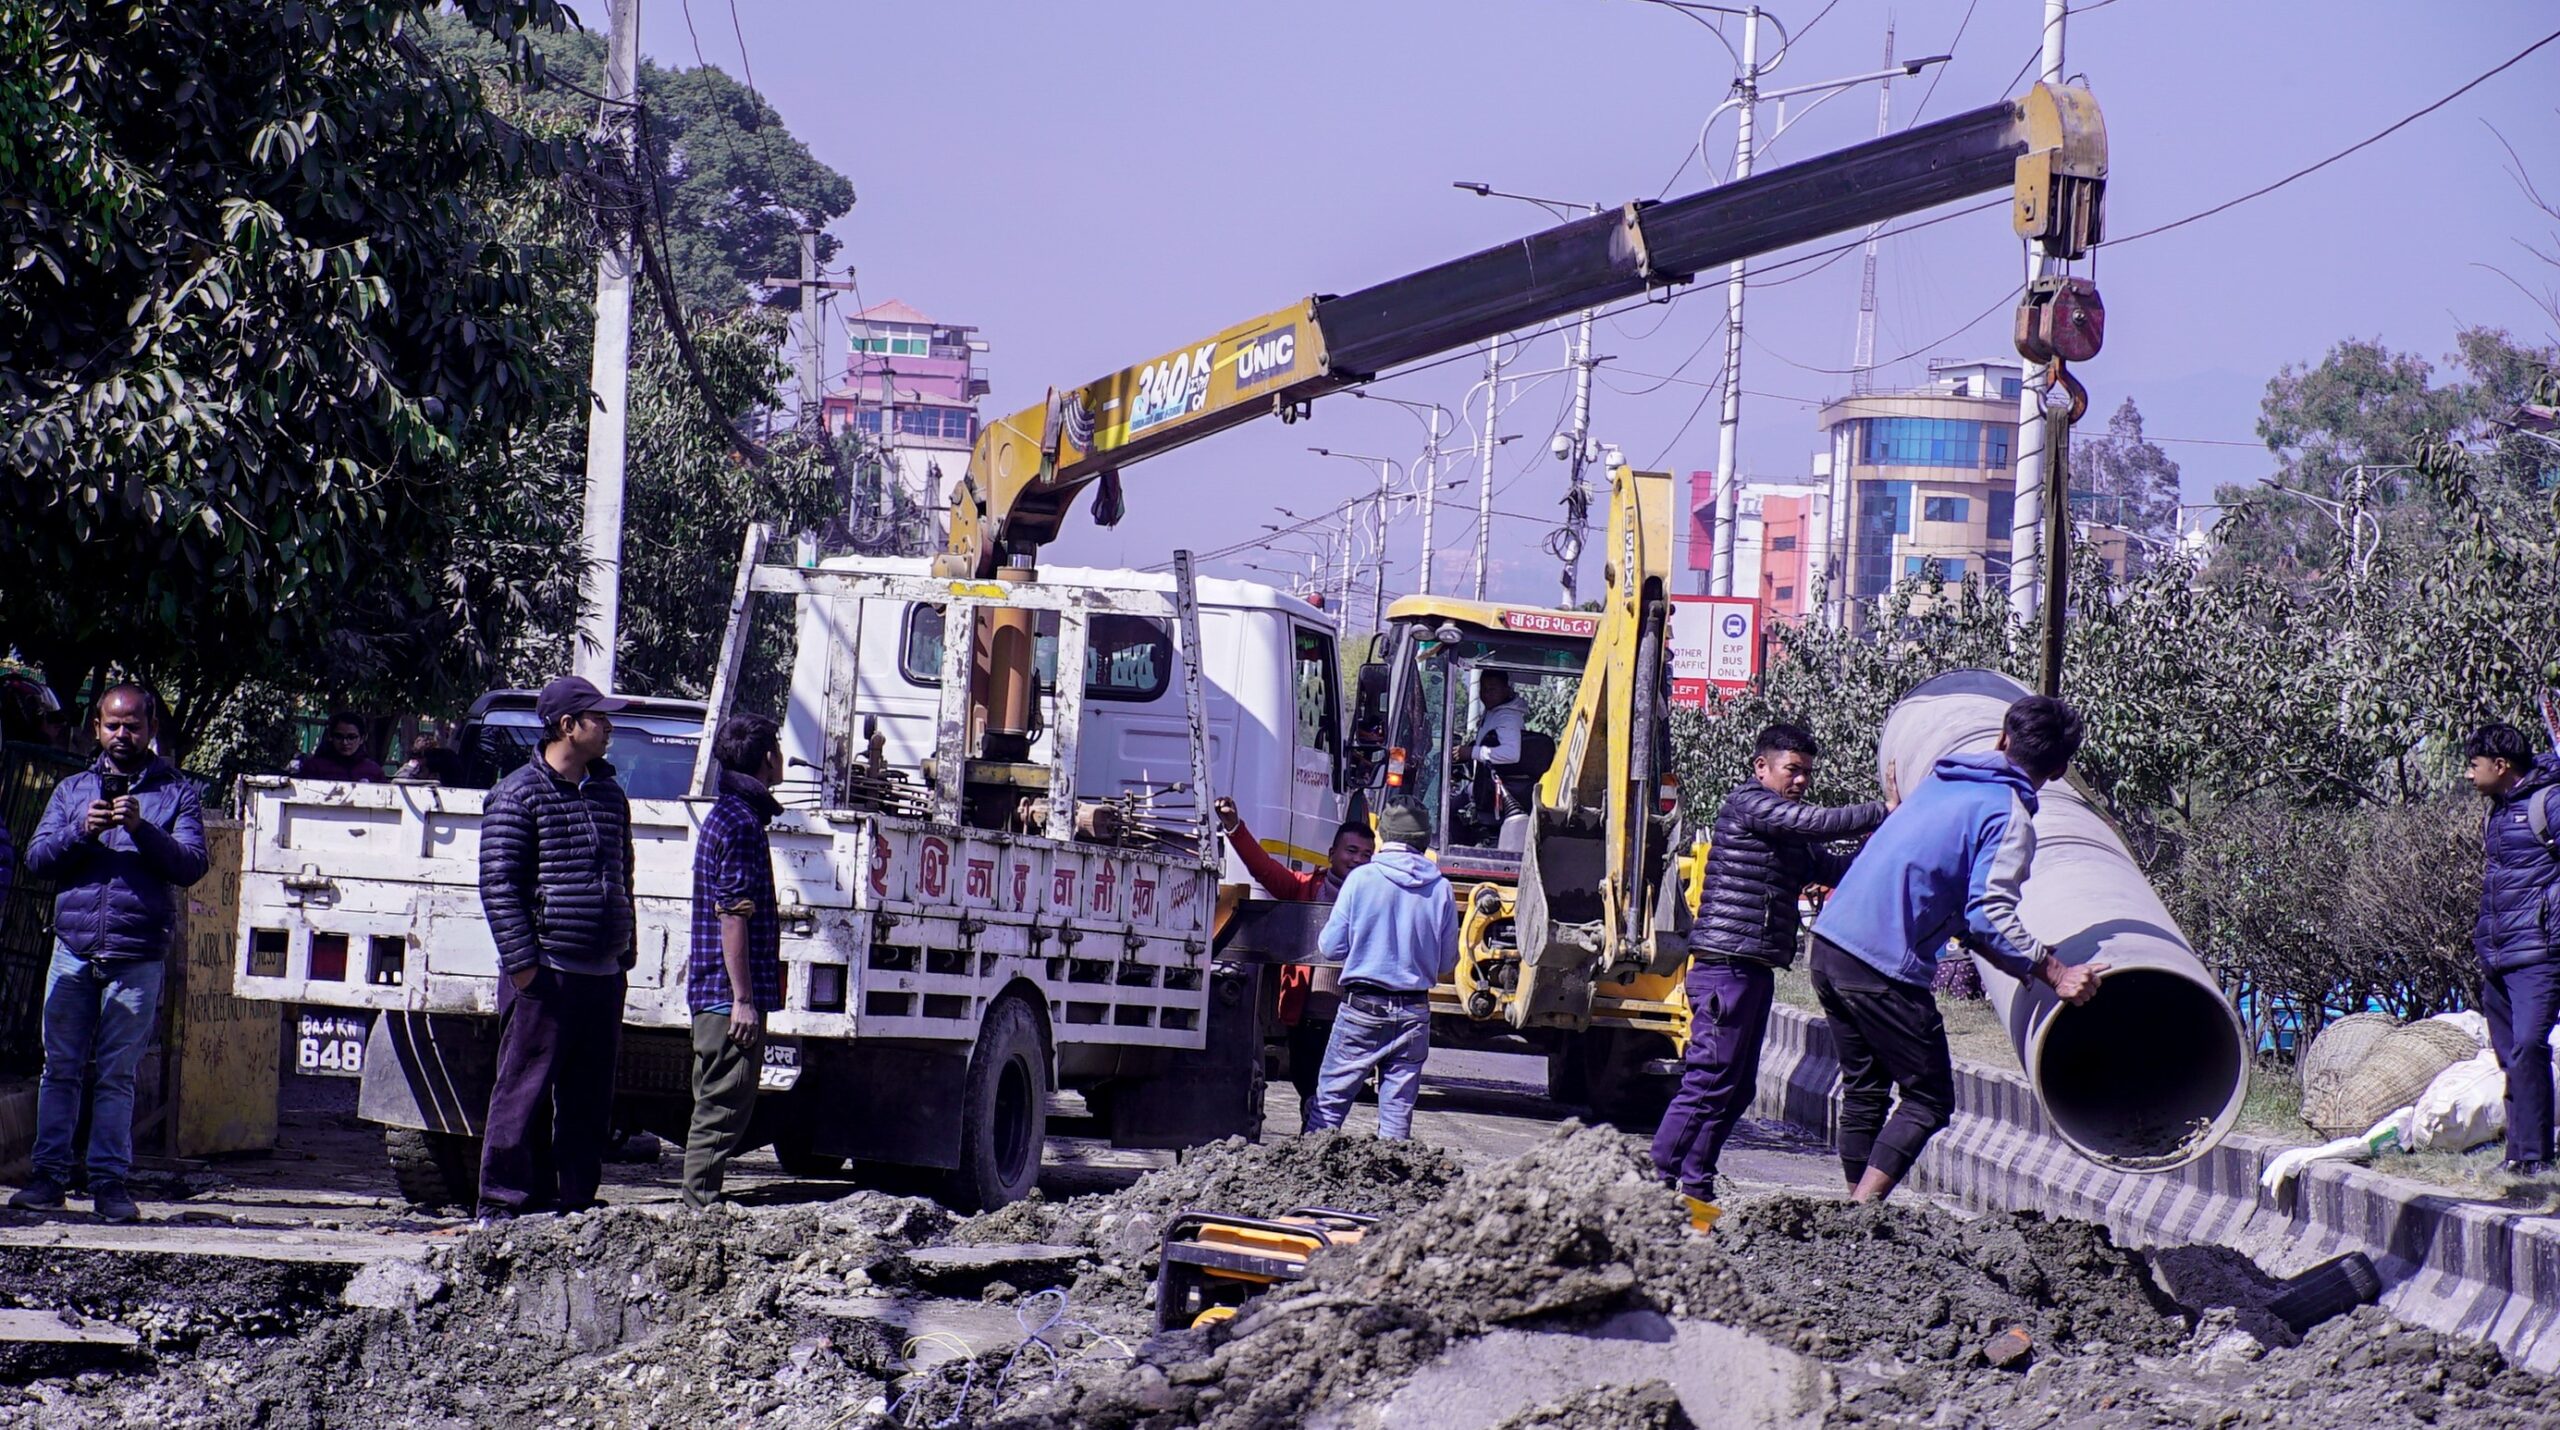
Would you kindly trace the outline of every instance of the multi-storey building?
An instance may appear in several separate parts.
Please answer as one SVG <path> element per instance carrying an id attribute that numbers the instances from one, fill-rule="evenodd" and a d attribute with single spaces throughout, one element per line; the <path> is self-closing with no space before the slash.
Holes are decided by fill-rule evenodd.
<path id="1" fill-rule="evenodd" d="M 1829 505 L 1818 556 L 1799 587 L 1824 577 L 1834 605 L 1875 600 L 1903 580 L 1923 575 L 1931 561 L 1950 583 L 1972 576 L 2005 585 L 2010 562 L 2015 491 L 2014 456 L 2020 377 L 2015 362 L 1975 360 L 1932 362 L 1927 386 L 1898 392 L 1873 392 L 1836 399 L 1822 407 L 1819 420 L 1830 446 L 1816 467 L 1827 467 Z"/>
<path id="2" fill-rule="evenodd" d="M 928 511 L 943 511 L 953 484 L 962 478 L 980 424 L 977 403 L 990 389 L 980 357 L 988 348 L 972 326 L 940 323 L 895 299 L 864 309 L 848 322 L 849 349 L 844 382 L 827 392 L 824 417 L 831 433 L 850 427 L 875 440 L 886 455 L 885 467 L 910 497 Z"/>

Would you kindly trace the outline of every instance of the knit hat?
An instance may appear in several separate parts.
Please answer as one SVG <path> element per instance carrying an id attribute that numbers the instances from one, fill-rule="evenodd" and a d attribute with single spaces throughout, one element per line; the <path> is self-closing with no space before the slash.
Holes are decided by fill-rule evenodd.
<path id="1" fill-rule="evenodd" d="M 1432 836 L 1431 824 L 1420 810 L 1409 804 L 1391 804 L 1378 815 L 1376 828 L 1381 841 L 1406 845 L 1419 849 L 1429 846 Z"/>

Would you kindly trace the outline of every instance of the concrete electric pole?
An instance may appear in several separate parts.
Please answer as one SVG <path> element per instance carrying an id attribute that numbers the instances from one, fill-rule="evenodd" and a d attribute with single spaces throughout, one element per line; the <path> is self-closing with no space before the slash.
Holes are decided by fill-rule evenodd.
<path id="1" fill-rule="evenodd" d="M 2045 518 L 2043 503 L 2046 392 L 2041 364 L 2022 359 L 2017 431 L 2009 597 L 2013 615 L 2021 619 L 2031 618 L 2038 608 L 2042 583 Z M 2059 84 L 2062 78 L 2067 0 L 2045 0 L 2039 76 L 2044 83 Z M 2025 277 L 2030 285 L 2048 269 L 2032 240 L 2024 244 Z"/>
<path id="2" fill-rule="evenodd" d="M 1441 409 L 1435 405 L 1429 410 L 1428 425 L 1429 434 L 1425 460 L 1426 474 L 1421 493 L 1421 548 L 1418 578 L 1419 591 L 1425 595 L 1432 594 L 1435 556 L 1434 539 L 1434 519 L 1440 467 Z"/>
<path id="3" fill-rule="evenodd" d="M 1739 498 L 1737 465 L 1741 391 L 1740 385 L 1747 261 L 1737 257 L 1730 266 L 1728 280 L 1728 320 L 1716 467 L 1710 479 L 1714 489 L 1713 548 L 1709 595 L 1732 595 Z M 1744 16 L 1741 77 L 1737 80 L 1737 129 L 1734 165 L 1729 182 L 1744 179 L 1751 173 L 1759 68 L 1757 38 L 1762 11 L 1753 5 Z"/>
<path id="4" fill-rule="evenodd" d="M 1561 607 L 1572 610 L 1578 603 L 1579 560 L 1586 544 L 1590 498 L 1585 472 L 1590 450 L 1591 389 L 1596 362 L 1593 351 L 1594 310 L 1585 308 L 1578 319 L 1574 363 L 1576 371 L 1569 453 L 1570 475 L 1566 500 L 1566 521 L 1558 555 L 1562 563 L 1560 575 Z"/>
<path id="5" fill-rule="evenodd" d="M 618 638 L 619 584 L 625 504 L 625 463 L 632 268 L 632 229 L 612 225 L 599 250 L 590 382 L 592 396 L 583 509 L 580 618 L 572 647 L 572 670 L 608 693 L 614 689 Z M 633 185 L 652 181 L 641 172 L 634 142 L 639 0 L 611 0 L 603 94 L 594 136 L 597 152 L 619 152 Z"/>
<path id="6" fill-rule="evenodd" d="M 1877 314 L 1876 282 L 1879 241 L 1882 223 L 1870 226 L 1864 244 L 1860 302 L 1852 361 L 1851 394 L 1860 396 L 1872 390 Z M 1890 134 L 1890 78 L 1880 82 L 1876 137 L 1883 138 Z M 1888 75 L 1894 68 L 1895 29 L 1889 19 L 1884 45 L 1883 66 Z"/>
<path id="7" fill-rule="evenodd" d="M 1472 596 L 1477 602 L 1486 599 L 1495 457 L 1499 444 L 1495 432 L 1499 403 L 1499 356 L 1500 338 L 1488 341 L 1485 385 L 1487 409 L 1484 423 L 1479 432 L 1482 453 L 1478 499 L 1478 520 L 1475 544 Z"/>

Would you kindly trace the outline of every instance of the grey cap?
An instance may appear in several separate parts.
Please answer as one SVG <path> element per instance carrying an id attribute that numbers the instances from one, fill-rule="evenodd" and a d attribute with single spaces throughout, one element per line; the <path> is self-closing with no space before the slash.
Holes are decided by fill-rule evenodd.
<path id="1" fill-rule="evenodd" d="M 1429 819 L 1414 805 L 1400 803 L 1387 806 L 1378 816 L 1376 824 L 1377 834 L 1382 841 L 1403 844 L 1419 849 L 1429 846 L 1432 838 L 1432 828 Z"/>

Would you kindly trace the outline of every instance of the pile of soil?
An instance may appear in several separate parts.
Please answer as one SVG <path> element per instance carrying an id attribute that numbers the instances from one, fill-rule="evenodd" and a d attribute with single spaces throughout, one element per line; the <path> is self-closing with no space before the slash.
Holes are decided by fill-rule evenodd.
<path id="1" fill-rule="evenodd" d="M 1092 1248 L 1097 1263 L 1075 1280 L 1070 1300 L 1079 1313 L 1118 1330 L 1142 1332 L 1147 1328 L 1158 1249 L 1167 1224 L 1184 1210 L 1204 1209 L 1257 1217 L 1278 1216 L 1303 1207 L 1324 1207 L 1393 1219 L 1436 1202 L 1463 1174 L 1459 1159 L 1444 1150 L 1409 1141 L 1393 1142 L 1337 1130 L 1257 1145 L 1235 1137 L 1191 1151 L 1174 1165 L 1149 1173 L 1123 1191 L 1052 1203 L 1031 1199 L 963 1222 L 950 1233 L 953 1242 L 982 1245 L 1035 1242 Z"/>
<path id="2" fill-rule="evenodd" d="M 1401 1389 L 1436 1395 L 1434 1377 L 1475 1376 L 1474 1360 L 1565 1337 L 1569 1368 L 1614 1343 L 1621 1385 L 1535 1378 L 1471 1423 L 1493 1430 L 1672 1430 L 1703 1423 L 1697 1383 L 1624 1329 L 1639 1322 L 1675 1339 L 1708 1331 L 1801 1370 L 1821 1423 L 1852 1426 L 2285 1425 L 2323 1430 L 2560 1425 L 2560 1392 L 2484 1347 L 2409 1329 L 2368 1308 L 2296 1338 L 2263 1314 L 2273 1281 L 2206 1247 L 2142 1258 L 2092 1227 L 2020 1215 L 1958 1219 L 1918 1203 L 1867 1209 L 1795 1194 L 1736 1199 L 1712 1237 L 1691 1235 L 1681 1199 L 1655 1184 L 1643 1146 L 1613 1131 L 1568 1124 L 1516 1160 L 1467 1173 L 1434 1148 L 1333 1136 L 1206 1148 L 1114 1195 L 1029 1204 L 962 1221 L 929 1202 L 864 1191 L 822 1206 L 671 1216 L 620 1209 L 466 1231 L 417 1262 L 382 1262 L 355 1279 L 206 1256 L 130 1274 L 73 1275 L 69 1264 L 0 1264 L 0 1296 L 21 1305 L 67 1305 L 144 1331 L 148 1351 L 114 1366 L 8 1376 L 0 1417 L 56 1425 L 368 1427 L 533 1423 L 1259 1430 L 1283 1425 L 1372 1426 Z M 1156 1237 L 1171 1214 L 1195 1205 L 1266 1215 L 1316 1203 L 1388 1216 L 1360 1245 L 1318 1253 L 1304 1282 L 1271 1290 L 1227 1324 L 1153 1335 L 1146 1295 Z M 1026 1292 L 1001 1279 L 1017 1241 L 1084 1247 L 1072 1285 Z M 985 1305 L 919 1293 L 932 1247 L 985 1253 Z M 963 1330 L 933 1365 L 918 1307 Z"/>
<path id="3" fill-rule="evenodd" d="M 453 1426 L 557 1420 L 589 1424 L 834 1423 L 877 1394 L 901 1367 L 891 1336 L 872 1323 L 813 1312 L 808 1303 L 868 1286 L 868 1269 L 946 1230 L 952 1218 L 933 1203 L 864 1192 L 823 1207 L 665 1217 L 624 1209 L 474 1228 L 417 1262 L 382 1262 L 363 1279 L 396 1292 L 277 1340 L 217 1328 L 185 1356 L 161 1343 L 157 1375 L 88 1374 L 26 1385 L 0 1407 L 52 1426 L 127 1425 L 329 1427 Z M 189 1300 L 220 1296 L 224 1277 L 269 1278 L 273 1269 L 255 1261 L 195 1257 Z M 254 1295 L 264 1288 L 244 1283 L 229 1290 Z"/>

